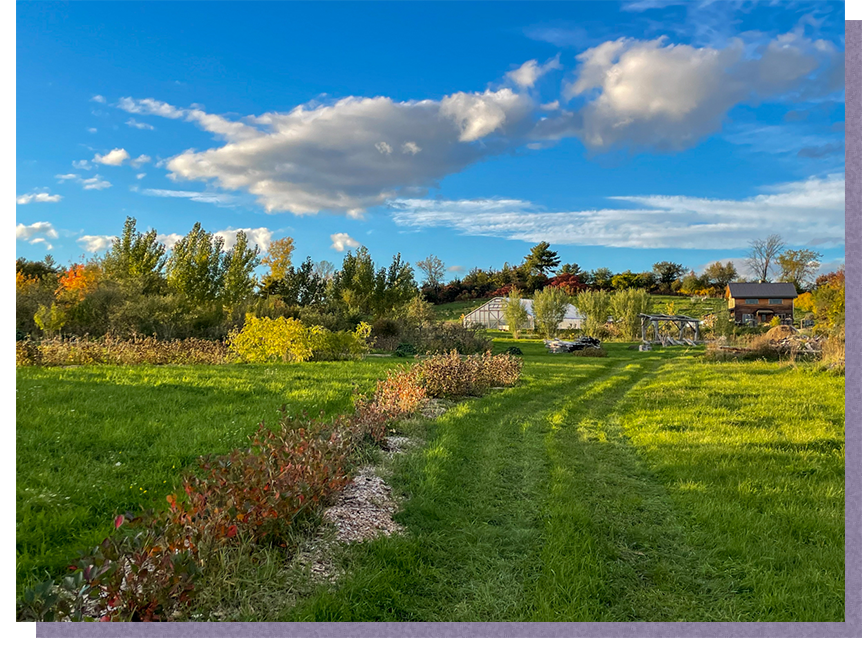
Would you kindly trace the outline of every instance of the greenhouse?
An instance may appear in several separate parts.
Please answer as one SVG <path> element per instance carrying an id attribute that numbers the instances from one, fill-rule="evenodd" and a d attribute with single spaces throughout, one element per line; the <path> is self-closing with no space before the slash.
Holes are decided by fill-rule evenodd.
<path id="1" fill-rule="evenodd" d="M 504 330 L 508 329 L 504 314 L 507 297 L 498 297 L 493 299 L 467 314 L 463 320 L 463 326 L 467 327 L 479 325 L 485 328 Z M 584 322 L 584 316 L 577 311 L 573 305 L 568 305 L 564 320 L 559 325 L 559 329 L 581 329 Z M 524 329 L 534 330 L 533 299 L 520 299 L 521 303 L 528 313 L 528 322 Z"/>

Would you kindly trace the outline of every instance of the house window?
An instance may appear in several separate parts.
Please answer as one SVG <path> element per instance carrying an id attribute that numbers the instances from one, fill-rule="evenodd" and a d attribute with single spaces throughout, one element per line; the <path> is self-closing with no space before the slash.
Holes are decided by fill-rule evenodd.
<path id="1" fill-rule="evenodd" d="M 772 298 L 773 299 L 769 299 L 769 304 L 782 304 L 783 302 L 783 300 L 782 299 Z"/>
<path id="2" fill-rule="evenodd" d="M 760 300 L 756 299 L 746 299 L 745 302 L 747 304 L 758 304 Z"/>

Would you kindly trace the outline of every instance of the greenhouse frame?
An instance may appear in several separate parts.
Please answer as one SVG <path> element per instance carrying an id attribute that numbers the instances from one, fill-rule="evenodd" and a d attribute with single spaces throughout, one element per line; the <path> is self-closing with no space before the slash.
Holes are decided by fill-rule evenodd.
<path id="1" fill-rule="evenodd" d="M 507 297 L 498 297 L 489 301 L 467 314 L 463 320 L 463 326 L 467 327 L 479 325 L 488 329 L 509 330 L 504 315 Z M 559 325 L 559 329 L 581 329 L 584 323 L 584 316 L 576 310 L 573 305 L 568 305 L 564 320 Z M 528 323 L 524 329 L 533 330 L 535 326 L 533 311 L 533 299 L 520 299 L 521 303 L 528 313 Z"/>

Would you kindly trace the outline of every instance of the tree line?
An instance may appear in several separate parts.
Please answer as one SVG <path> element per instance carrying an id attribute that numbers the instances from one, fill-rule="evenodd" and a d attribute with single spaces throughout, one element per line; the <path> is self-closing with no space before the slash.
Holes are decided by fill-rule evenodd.
<path id="1" fill-rule="evenodd" d="M 706 295 L 721 296 L 727 284 L 740 278 L 732 262 L 714 262 L 698 275 L 681 264 L 669 261 L 656 262 L 648 271 L 614 273 L 604 267 L 585 271 L 576 263 L 563 263 L 547 241 L 535 245 L 519 264 L 484 270 L 475 267 L 464 276 L 445 283 L 445 263 L 433 255 L 413 265 L 396 253 L 389 265 L 377 266 L 365 246 L 346 254 L 339 269 L 327 261 L 314 262 L 308 257 L 297 265 L 293 264 L 294 241 L 289 236 L 271 242 L 265 254 L 240 230 L 232 247 L 198 223 L 169 250 L 154 230 L 139 232 L 135 218 L 126 218 L 122 232 L 103 255 L 62 268 L 49 256 L 41 261 L 16 260 L 16 328 L 19 336 L 100 335 L 222 338 L 242 324 L 247 313 L 260 317 L 294 317 L 309 325 L 319 325 L 330 330 L 352 330 L 360 323 L 404 316 L 409 303 L 419 294 L 428 302 L 440 304 L 467 299 L 523 294 L 568 295 L 597 292 Z M 807 288 L 818 266 L 818 254 L 809 250 L 786 250 L 779 236 L 751 243 L 750 266 L 760 279 L 768 279 L 771 267 L 780 267 L 779 279 L 793 281 L 801 290 Z M 420 286 L 414 276 L 414 265 L 423 277 Z"/>

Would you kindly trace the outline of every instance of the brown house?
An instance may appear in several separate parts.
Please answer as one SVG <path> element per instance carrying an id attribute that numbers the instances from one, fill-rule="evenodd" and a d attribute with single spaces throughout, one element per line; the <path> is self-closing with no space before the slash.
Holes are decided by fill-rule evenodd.
<path id="1" fill-rule="evenodd" d="M 742 324 L 751 323 L 768 323 L 776 316 L 784 321 L 793 319 L 793 302 L 797 295 L 797 291 L 793 283 L 731 283 L 727 286 L 725 295 L 728 302 L 728 308 L 736 323 Z"/>

